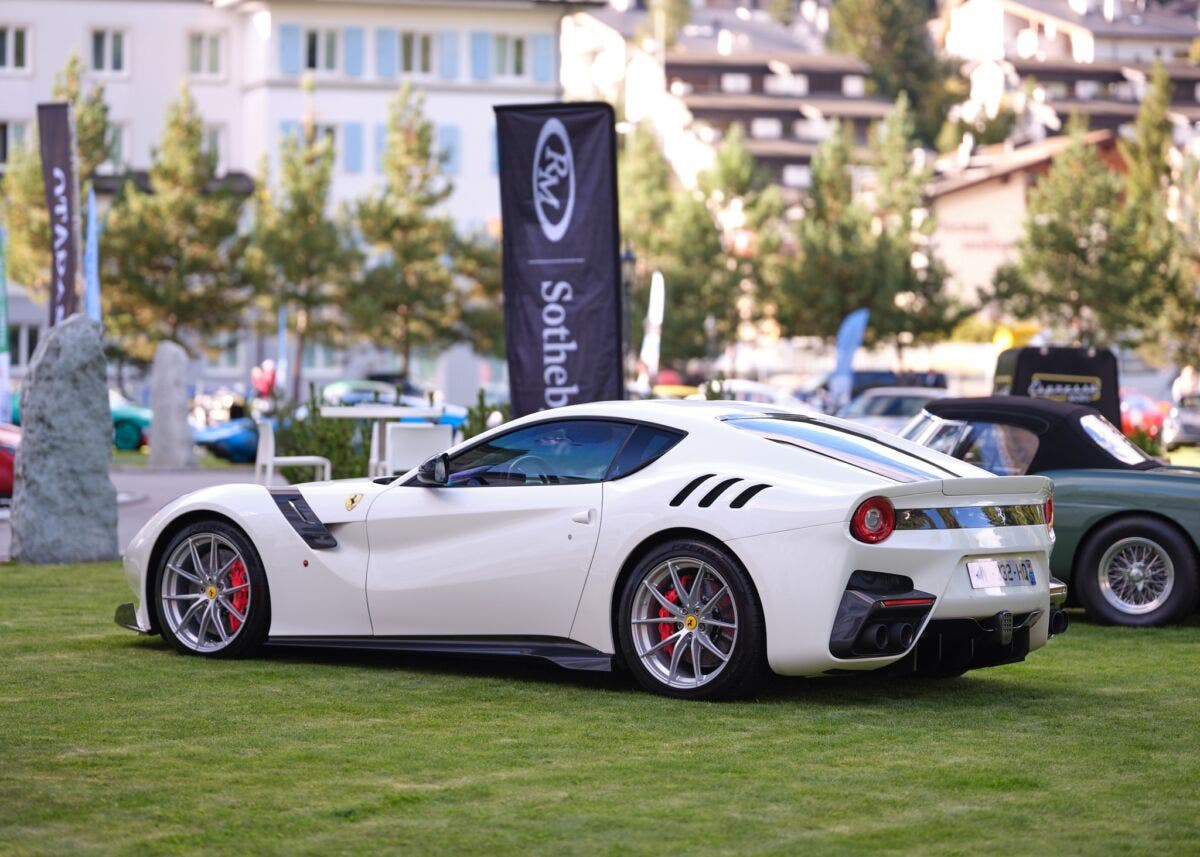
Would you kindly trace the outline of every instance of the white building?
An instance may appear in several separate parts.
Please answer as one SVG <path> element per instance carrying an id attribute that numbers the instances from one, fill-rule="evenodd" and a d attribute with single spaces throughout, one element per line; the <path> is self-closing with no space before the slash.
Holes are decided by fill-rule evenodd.
<path id="1" fill-rule="evenodd" d="M 307 0 L 0 0 L 0 163 L 11 147 L 31 140 L 37 102 L 50 100 L 54 77 L 75 51 L 87 66 L 86 84 L 103 83 L 117 137 L 111 172 L 146 169 L 164 125 L 166 109 L 185 81 L 191 88 L 224 172 L 254 174 L 263 154 L 275 162 L 283 136 L 297 131 L 304 108 L 301 75 L 313 73 L 315 122 L 334 137 L 337 154 L 333 193 L 337 202 L 367 193 L 379 183 L 388 103 L 406 77 L 425 95 L 425 113 L 434 124 L 455 189 L 447 209 L 464 231 L 495 227 L 500 217 L 493 104 L 552 101 L 560 97 L 558 33 L 562 15 L 590 2 L 527 0 Z M 204 369 L 204 376 L 244 380 L 257 354 L 230 354 Z M 314 378 L 338 376 L 347 369 L 341 358 L 316 351 L 312 358 Z M 23 317 L 19 299 L 13 303 L 14 318 Z"/>

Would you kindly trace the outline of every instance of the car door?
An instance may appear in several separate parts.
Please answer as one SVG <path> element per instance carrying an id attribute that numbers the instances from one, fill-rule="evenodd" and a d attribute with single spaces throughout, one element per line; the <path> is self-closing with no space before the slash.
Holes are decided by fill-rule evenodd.
<path id="1" fill-rule="evenodd" d="M 513 429 L 457 453 L 450 461 L 449 482 L 446 486 L 399 485 L 379 496 L 367 517 L 370 548 L 366 593 L 375 635 L 383 636 L 567 636 L 591 561 L 601 522 L 602 484 L 610 465 L 633 428 L 629 425 L 609 420 L 549 420 Z"/>

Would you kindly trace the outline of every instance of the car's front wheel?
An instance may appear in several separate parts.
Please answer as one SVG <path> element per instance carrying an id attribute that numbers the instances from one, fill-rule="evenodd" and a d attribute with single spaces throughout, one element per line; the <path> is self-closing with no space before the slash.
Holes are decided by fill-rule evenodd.
<path id="1" fill-rule="evenodd" d="M 224 521 L 210 520 L 191 524 L 176 534 L 163 553 L 156 572 L 154 588 L 157 615 L 164 637 L 182 652 L 216 657 L 236 657 L 255 653 L 265 641 L 270 623 L 270 600 L 265 573 L 256 551 L 242 532 Z"/>
<path id="2" fill-rule="evenodd" d="M 742 697 L 752 693 L 765 673 L 765 634 L 762 614 L 747 574 L 725 552 L 702 541 L 681 538 L 657 547 L 641 560 L 626 580 L 618 608 L 619 638 L 623 658 L 639 683 L 649 690 L 678 698 L 705 699 Z"/>
<path id="3" fill-rule="evenodd" d="M 1077 555 L 1075 588 L 1079 599 L 1090 617 L 1101 622 L 1134 626 L 1160 625 L 1182 619 L 1196 606 L 1198 591 L 1197 566 L 1192 547 L 1180 533 L 1163 521 L 1146 516 L 1132 516 L 1105 523 L 1089 536 Z"/>
<path id="4" fill-rule="evenodd" d="M 128 421 L 120 421 L 114 427 L 114 445 L 121 451 L 136 451 L 141 447 L 142 435 L 142 430 L 136 423 Z"/>

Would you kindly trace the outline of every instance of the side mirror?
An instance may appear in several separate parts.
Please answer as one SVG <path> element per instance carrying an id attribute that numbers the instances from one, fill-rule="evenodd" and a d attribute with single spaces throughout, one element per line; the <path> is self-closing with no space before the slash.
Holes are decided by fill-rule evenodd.
<path id="1" fill-rule="evenodd" d="M 417 475 L 418 482 L 422 485 L 432 487 L 444 486 L 448 484 L 449 472 L 449 463 L 447 454 L 442 453 L 427 460 L 420 465 Z"/>

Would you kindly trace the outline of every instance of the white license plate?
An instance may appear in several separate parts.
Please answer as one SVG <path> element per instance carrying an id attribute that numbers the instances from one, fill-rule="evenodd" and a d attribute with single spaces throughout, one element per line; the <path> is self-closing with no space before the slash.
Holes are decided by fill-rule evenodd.
<path id="1" fill-rule="evenodd" d="M 967 561 L 967 568 L 972 588 L 977 588 L 1036 586 L 1036 575 L 1033 562 L 1030 558 L 1015 558 L 985 559 Z"/>

